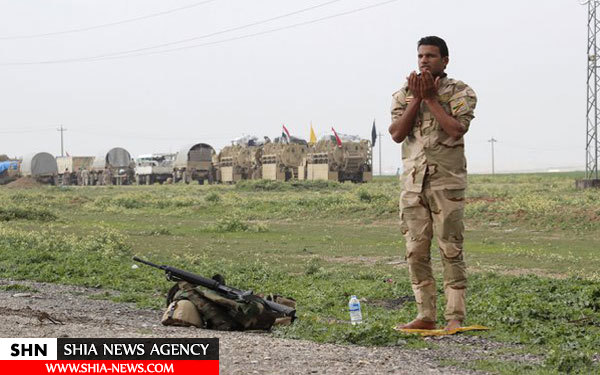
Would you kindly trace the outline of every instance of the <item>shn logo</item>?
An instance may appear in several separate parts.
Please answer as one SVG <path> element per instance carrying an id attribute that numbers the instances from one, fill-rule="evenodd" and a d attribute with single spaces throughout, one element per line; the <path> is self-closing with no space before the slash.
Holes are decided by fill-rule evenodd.
<path id="1" fill-rule="evenodd" d="M 48 351 L 47 344 L 20 344 L 16 343 L 11 345 L 11 357 L 26 356 L 48 356 Z"/>

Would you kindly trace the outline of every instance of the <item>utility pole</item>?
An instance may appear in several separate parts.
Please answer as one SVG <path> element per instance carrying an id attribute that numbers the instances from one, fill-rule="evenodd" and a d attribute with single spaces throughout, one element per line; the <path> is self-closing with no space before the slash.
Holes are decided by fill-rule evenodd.
<path id="1" fill-rule="evenodd" d="M 581 5 L 588 5 L 588 25 L 587 58 L 588 65 L 587 69 L 586 134 L 586 164 L 585 179 L 576 181 L 576 188 L 600 187 L 600 182 L 598 170 L 598 157 L 599 153 L 598 132 L 598 125 L 600 114 L 600 109 L 598 106 L 598 94 L 600 83 L 597 69 L 598 67 L 598 50 L 597 37 L 600 30 L 600 24 L 597 13 L 597 9 L 599 4 L 599 0 L 589 0 Z"/>
<path id="2" fill-rule="evenodd" d="M 60 131 L 61 135 L 61 156 L 64 156 L 64 140 L 63 133 L 68 129 L 63 128 L 62 124 L 60 127 L 60 128 L 57 129 L 57 131 Z"/>
<path id="3" fill-rule="evenodd" d="M 491 143 L 492 167 L 492 175 L 496 174 L 495 173 L 495 169 L 494 152 L 494 143 L 498 142 L 497 140 L 492 137 L 490 140 L 487 141 Z"/>
<path id="4" fill-rule="evenodd" d="M 378 133 L 379 143 L 379 175 L 382 176 L 382 171 L 381 152 L 382 136 L 382 134 L 380 133 Z"/>

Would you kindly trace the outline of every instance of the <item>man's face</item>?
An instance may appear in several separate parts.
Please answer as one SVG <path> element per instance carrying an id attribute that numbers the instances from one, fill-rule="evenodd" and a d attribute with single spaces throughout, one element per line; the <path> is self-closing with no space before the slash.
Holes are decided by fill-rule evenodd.
<path id="1" fill-rule="evenodd" d="M 447 56 L 442 58 L 438 47 L 431 45 L 422 45 L 418 47 L 418 63 L 420 72 L 429 71 L 433 76 L 437 76 L 441 74 L 445 69 L 449 60 Z"/>

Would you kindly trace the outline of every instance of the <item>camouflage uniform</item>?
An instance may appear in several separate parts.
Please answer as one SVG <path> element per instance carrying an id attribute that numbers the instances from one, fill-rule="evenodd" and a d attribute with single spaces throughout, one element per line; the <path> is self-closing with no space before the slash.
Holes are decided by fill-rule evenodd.
<path id="1" fill-rule="evenodd" d="M 88 186 L 89 182 L 89 173 L 86 168 L 81 171 L 81 175 L 82 185 L 84 186 Z"/>
<path id="2" fill-rule="evenodd" d="M 436 288 L 431 265 L 430 246 L 434 233 L 439 245 L 443 265 L 444 289 L 447 302 L 444 319 L 464 321 L 465 315 L 466 268 L 463 258 L 463 235 L 464 231 L 463 218 L 467 172 L 463 136 L 457 140 L 447 134 L 429 110 L 426 104 L 422 102 L 413 127 L 402 144 L 402 157 L 404 169 L 402 175 L 403 189 L 400 200 L 401 218 L 401 230 L 406 240 L 406 254 L 413 291 L 417 302 L 418 312 L 417 320 L 436 322 Z M 439 81 L 438 101 L 448 114 L 452 115 L 468 130 L 476 104 L 475 92 L 463 82 L 445 77 Z M 393 94 L 391 113 L 393 122 L 402 115 L 413 97 L 406 84 L 401 90 Z"/>
<path id="3" fill-rule="evenodd" d="M 70 173 L 68 170 L 65 170 L 65 171 L 62 178 L 62 186 L 66 186 L 70 185 L 71 174 Z"/>
<path id="4" fill-rule="evenodd" d="M 112 176 L 113 178 L 112 172 L 109 168 L 105 168 L 104 170 L 103 177 L 103 185 L 112 185 Z"/>
<path id="5" fill-rule="evenodd" d="M 169 293 L 167 300 L 168 307 L 161 322 L 165 325 L 193 325 L 199 328 L 204 328 L 220 330 L 269 330 L 273 324 L 288 324 L 292 322 L 291 317 L 283 317 L 265 307 L 260 295 L 249 296 L 245 299 L 235 299 L 227 298 L 214 291 L 182 281 L 180 281 Z M 195 307 L 198 313 L 193 315 L 182 311 L 178 314 L 176 301 L 189 300 Z M 295 300 L 278 296 L 270 295 L 267 299 L 296 309 Z M 181 309 L 190 309 L 186 305 Z M 186 315 L 194 319 L 186 319 Z"/>

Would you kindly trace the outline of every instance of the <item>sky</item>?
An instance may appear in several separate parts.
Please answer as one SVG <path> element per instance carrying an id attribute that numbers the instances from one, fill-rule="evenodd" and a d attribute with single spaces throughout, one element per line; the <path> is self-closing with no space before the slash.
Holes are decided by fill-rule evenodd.
<path id="1" fill-rule="evenodd" d="M 338 132 L 370 138 L 373 119 L 380 134 L 382 173 L 394 173 L 401 164 L 400 146 L 389 137 L 391 95 L 402 86 L 408 74 L 417 68 L 416 43 L 424 35 L 437 35 L 447 40 L 450 56 L 447 74 L 470 85 L 479 97 L 475 117 L 465 138 L 469 173 L 490 173 L 492 166 L 490 138 L 499 140 L 494 144 L 495 172 L 585 168 L 587 43 L 587 7 L 574 0 L 485 1 L 467 0 L 306 0 L 211 0 L 128 0 L 0 0 L 0 154 L 19 156 L 41 151 L 61 155 L 59 126 L 64 126 L 64 149 L 71 155 L 96 155 L 113 147 L 124 147 L 133 155 L 178 151 L 184 144 L 206 142 L 218 150 L 242 135 L 279 136 L 284 123 L 291 134 L 308 139 L 311 121 L 317 134 L 330 134 L 332 125 Z M 374 172 L 379 173 L 379 143 L 374 150 Z"/>

